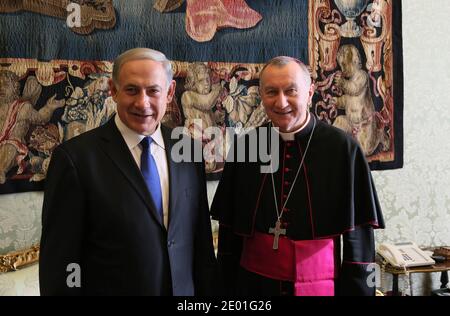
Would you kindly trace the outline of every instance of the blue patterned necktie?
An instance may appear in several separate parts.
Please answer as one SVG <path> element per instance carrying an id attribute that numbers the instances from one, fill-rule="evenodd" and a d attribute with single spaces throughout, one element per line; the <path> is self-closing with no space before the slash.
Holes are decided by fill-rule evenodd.
<path id="1" fill-rule="evenodd" d="M 150 146 L 153 141 L 152 137 L 146 137 L 139 143 L 142 145 L 141 164 L 141 171 L 144 179 L 146 183 L 157 212 L 163 221 L 162 191 L 161 193 L 160 179 L 155 160 L 150 151 Z"/>

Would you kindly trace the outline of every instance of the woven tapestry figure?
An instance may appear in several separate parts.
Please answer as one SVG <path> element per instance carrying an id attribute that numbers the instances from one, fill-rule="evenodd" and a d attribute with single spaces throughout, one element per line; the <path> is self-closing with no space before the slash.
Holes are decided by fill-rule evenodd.
<path id="1" fill-rule="evenodd" d="M 342 91 L 342 95 L 334 98 L 337 108 L 345 110 L 345 115 L 338 115 L 333 125 L 353 135 L 358 140 L 366 156 L 372 154 L 378 147 L 380 143 L 383 150 L 389 150 L 389 139 L 384 133 L 383 128 L 378 128 L 376 113 L 369 86 L 370 80 L 367 72 L 362 69 L 361 57 L 357 48 L 353 45 L 343 45 L 339 50 L 337 54 L 337 60 L 341 70 L 334 78 L 335 85 Z"/>
<path id="2" fill-rule="evenodd" d="M 55 110 L 64 106 L 64 100 L 55 100 L 56 95 L 50 98 L 42 108 L 38 110 L 35 109 L 36 102 L 40 95 L 42 88 L 34 76 L 28 77 L 22 95 L 20 95 L 20 88 L 19 77 L 13 72 L 3 69 L 0 73 L 0 185 L 6 182 L 8 171 L 17 166 L 18 168 L 16 174 L 22 174 L 26 167 L 24 160 L 28 154 L 28 150 L 25 138 L 29 130 L 32 125 L 43 125 L 49 122 Z"/>

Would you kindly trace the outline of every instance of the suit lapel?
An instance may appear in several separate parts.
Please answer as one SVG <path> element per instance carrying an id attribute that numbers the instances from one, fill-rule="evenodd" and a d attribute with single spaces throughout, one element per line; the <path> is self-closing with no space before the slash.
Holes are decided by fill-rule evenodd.
<path id="1" fill-rule="evenodd" d="M 113 162 L 136 191 L 143 201 L 149 210 L 152 217 L 164 228 L 164 226 L 159 215 L 157 215 L 154 204 L 150 197 L 146 184 L 138 167 L 122 136 L 114 122 L 114 118 L 111 118 L 108 123 L 105 124 L 100 135 L 101 140 L 100 146 L 105 153 L 110 157 Z"/>
<path id="2" fill-rule="evenodd" d="M 171 156 L 171 152 L 175 141 L 171 139 L 171 129 L 162 125 L 161 124 L 161 129 L 166 149 L 166 156 L 168 165 L 169 181 L 169 222 L 176 217 L 174 213 L 177 209 L 177 203 L 178 197 L 180 193 L 180 186 L 182 182 L 181 176 L 182 178 L 183 173 L 181 172 L 182 164 L 174 162 Z"/>

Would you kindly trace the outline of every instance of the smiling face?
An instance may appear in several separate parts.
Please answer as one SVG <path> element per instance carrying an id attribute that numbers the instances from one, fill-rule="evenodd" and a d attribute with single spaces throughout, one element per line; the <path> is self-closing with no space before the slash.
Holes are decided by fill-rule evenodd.
<path id="1" fill-rule="evenodd" d="M 273 125 L 279 128 L 281 132 L 292 132 L 300 128 L 306 122 L 308 107 L 314 92 L 314 86 L 308 79 L 308 75 L 296 62 L 292 61 L 284 65 L 268 65 L 263 72 L 259 82 L 261 82 L 260 93 L 265 110 Z"/>
<path id="2" fill-rule="evenodd" d="M 161 62 L 154 61 L 146 59 L 128 61 L 122 65 L 117 77 L 117 82 L 110 81 L 111 94 L 114 100 L 117 104 L 117 113 L 124 124 L 137 133 L 143 135 L 149 135 L 153 134 L 164 115 L 168 104 L 172 100 L 175 90 L 175 81 L 171 81 L 170 85 L 168 84 L 167 75 Z"/>

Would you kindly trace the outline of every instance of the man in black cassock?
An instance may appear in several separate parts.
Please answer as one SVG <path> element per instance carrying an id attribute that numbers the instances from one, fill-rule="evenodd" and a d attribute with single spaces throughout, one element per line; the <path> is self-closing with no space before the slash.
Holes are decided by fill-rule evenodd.
<path id="1" fill-rule="evenodd" d="M 261 173 L 261 159 L 251 163 L 248 153 L 246 162 L 227 161 L 211 210 L 213 217 L 220 222 L 218 256 L 223 282 L 223 294 L 240 295 L 297 295 L 301 296 L 354 295 L 375 295 L 374 265 L 375 257 L 373 229 L 385 227 L 374 184 L 364 154 L 355 140 L 344 132 L 320 121 L 307 110 L 315 91 L 307 67 L 295 58 L 281 56 L 274 58 L 265 65 L 260 75 L 260 92 L 263 104 L 271 123 L 257 129 L 258 140 L 266 132 L 265 139 L 270 139 L 269 132 L 276 126 L 280 144 L 269 149 L 272 156 L 279 155 L 279 167 L 272 173 Z M 232 149 L 236 151 L 243 150 L 235 145 Z M 248 141 L 246 150 L 251 150 Z"/>

